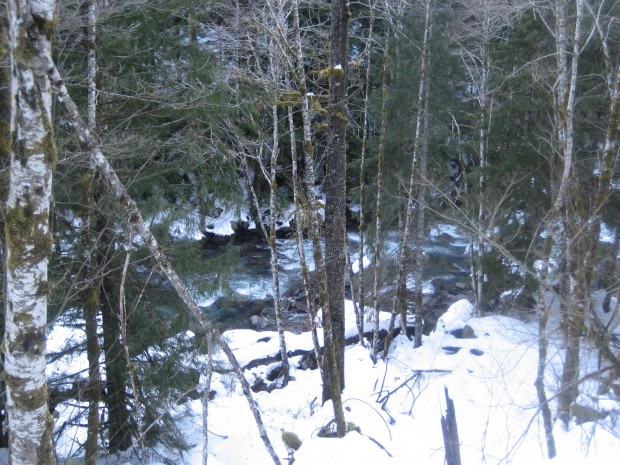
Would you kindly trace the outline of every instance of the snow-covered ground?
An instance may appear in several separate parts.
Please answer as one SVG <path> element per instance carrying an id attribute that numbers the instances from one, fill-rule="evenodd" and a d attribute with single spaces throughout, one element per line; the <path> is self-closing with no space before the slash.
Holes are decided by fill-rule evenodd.
<path id="1" fill-rule="evenodd" d="M 387 360 L 372 364 L 368 347 L 356 345 L 346 348 L 346 388 L 343 394 L 346 418 L 360 428 L 341 439 L 320 438 L 316 433 L 333 417 L 332 404 L 321 405 L 321 382 L 318 370 L 297 369 L 299 358 L 291 360 L 293 381 L 285 388 L 256 394 L 270 438 L 282 463 L 288 463 L 289 455 L 281 437 L 283 431 L 295 433 L 303 443 L 294 455 L 295 465 L 326 464 L 349 465 L 406 464 L 443 465 L 444 451 L 440 420 L 446 409 L 444 387 L 455 402 L 463 464 L 516 464 L 533 465 L 547 463 L 545 439 L 534 385 L 537 363 L 536 325 L 505 316 L 472 318 L 472 305 L 463 300 L 454 304 L 440 320 L 437 330 L 424 339 L 424 345 L 416 350 L 405 337 L 396 337 Z M 273 464 L 264 447 L 239 384 L 231 374 L 215 374 L 210 388 L 218 393 L 209 404 L 209 463 L 213 465 Z M 619 402 L 615 399 L 596 396 L 593 386 L 584 385 L 581 400 L 610 412 L 605 420 L 580 426 L 573 424 L 566 431 L 558 422 L 554 431 L 559 455 L 552 463 L 600 465 L 616 463 L 620 453 Z M 277 333 L 234 330 L 225 334 L 242 365 L 254 359 L 277 352 Z M 202 406 L 199 399 L 190 403 L 192 414 L 180 417 L 182 430 L 194 448 L 182 457 L 168 457 L 175 464 L 202 464 Z M 562 349 L 552 344 L 546 379 L 549 397 L 554 396 L 561 366 Z M 309 334 L 286 334 L 288 349 L 311 348 Z M 596 369 L 596 353 L 586 347 L 583 352 L 584 370 Z M 459 339 L 449 332 L 461 328 L 466 324 L 475 332 L 475 338 Z M 102 463 L 140 463 L 135 456 L 128 454 L 123 457 L 101 459 Z M 347 303 L 347 333 L 355 333 L 352 305 Z M 251 381 L 257 376 L 263 376 L 269 366 L 246 371 L 246 377 Z M 161 455 L 152 465 L 162 463 Z"/>

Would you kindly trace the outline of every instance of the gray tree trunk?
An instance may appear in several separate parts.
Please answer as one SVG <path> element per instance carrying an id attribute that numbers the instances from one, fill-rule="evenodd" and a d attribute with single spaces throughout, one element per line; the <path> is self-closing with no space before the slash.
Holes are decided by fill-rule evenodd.
<path id="1" fill-rule="evenodd" d="M 426 260 L 423 247 L 426 237 L 425 231 L 426 227 L 425 222 L 427 182 L 427 158 L 429 142 L 429 117 L 431 55 L 429 46 L 427 43 L 423 50 L 425 56 L 426 64 L 423 69 L 427 69 L 423 76 L 423 105 L 422 128 L 420 146 L 420 153 L 417 198 L 417 213 L 414 244 L 414 298 L 415 324 L 414 347 L 420 347 L 422 343 L 423 315 L 422 275 L 426 265 Z M 426 9 L 425 32 L 428 36 L 429 43 L 432 36 L 433 0 L 426 0 Z"/>
<path id="2" fill-rule="evenodd" d="M 377 166 L 377 190 L 375 206 L 375 241 L 373 257 L 374 263 L 373 298 L 373 305 L 375 313 L 374 317 L 372 351 L 372 360 L 376 364 L 379 347 L 379 333 L 380 305 L 379 296 L 381 281 L 381 254 L 383 243 L 383 210 L 384 170 L 383 168 L 385 155 L 385 138 L 387 122 L 387 105 L 388 57 L 388 48 L 389 40 L 386 33 L 383 54 L 382 87 L 381 124 Z"/>
<path id="3" fill-rule="evenodd" d="M 306 199 L 308 207 L 306 213 L 309 218 L 308 225 L 308 233 L 312 242 L 313 253 L 319 294 L 319 300 L 322 307 L 325 350 L 324 363 L 324 383 L 329 385 L 328 391 L 332 401 L 337 428 L 338 435 L 343 437 L 346 433 L 346 424 L 341 397 L 340 379 L 332 323 L 329 301 L 327 295 L 327 280 L 326 269 L 321 246 L 319 214 L 317 210 L 314 187 L 316 178 L 314 166 L 314 148 L 311 136 L 311 123 L 309 107 L 310 96 L 306 84 L 300 30 L 299 25 L 298 0 L 295 0 L 294 6 L 295 36 L 295 48 L 297 56 L 297 75 L 302 107 L 303 141 L 303 149 L 306 163 L 307 185 Z"/>
<path id="4" fill-rule="evenodd" d="M 8 169 L 10 161 L 11 143 L 12 94 L 3 90 L 0 94 L 0 186 L 5 186 L 9 185 Z M 5 280 L 6 273 L 5 246 L 5 234 L 6 202 L 8 193 L 6 187 L 0 188 L 0 261 L 3 265 L 0 275 L 0 283 L 2 296 L 0 303 L 0 345 L 3 345 L 5 326 L 5 297 L 6 293 Z M 4 381 L 0 376 L 0 448 L 8 448 L 8 429 L 6 423 L 6 387 Z M 3 45 L 0 49 L 0 89 L 9 89 L 11 81 L 10 54 L 9 48 Z M 0 21 L 0 44 L 8 44 L 8 34 L 6 21 Z M 3 2 L 0 6 L 0 18 L 8 17 L 8 5 Z M 4 365 L 4 354 L 0 352 L 0 363 Z"/>
<path id="5" fill-rule="evenodd" d="M 574 151 L 574 116 L 576 101 L 576 91 L 578 75 L 578 65 L 581 43 L 581 30 L 585 0 L 576 0 L 576 13 L 574 30 L 572 34 L 573 47 L 570 53 L 568 47 L 568 28 L 566 15 L 568 8 L 568 0 L 556 0 L 554 10 L 556 22 L 555 38 L 558 73 L 558 79 L 554 95 L 554 111 L 556 119 L 559 150 L 562 156 L 562 173 L 551 216 L 560 219 L 565 208 L 573 165 Z M 566 349 L 560 389 L 558 397 L 558 417 L 567 425 L 570 418 L 570 406 L 576 400 L 579 390 L 580 346 L 581 330 L 585 318 L 588 295 L 586 284 L 573 273 L 580 273 L 579 258 L 571 251 L 573 238 L 567 237 L 568 243 L 566 260 L 573 275 L 570 281 L 570 288 L 568 298 L 566 321 Z M 562 243 L 561 235 L 567 234 L 566 228 L 554 228 L 557 232 L 554 238 L 556 243 Z"/>
<path id="6" fill-rule="evenodd" d="M 293 190 L 295 210 L 294 215 L 296 228 L 296 238 L 302 279 L 306 296 L 306 304 L 308 311 L 308 316 L 315 357 L 323 380 L 325 377 L 322 355 L 317 329 L 317 312 L 314 300 L 314 290 L 312 289 L 304 245 L 304 231 L 305 227 L 304 223 L 305 219 L 304 211 L 307 211 L 307 202 L 303 206 L 301 199 L 303 196 L 298 168 L 295 129 L 292 107 L 287 107 L 287 114 L 291 144 L 292 175 L 293 183 Z"/>
<path id="7" fill-rule="evenodd" d="M 340 390 L 344 389 L 344 361 L 345 331 L 344 310 L 346 259 L 345 253 L 346 241 L 346 130 L 348 118 L 347 113 L 348 28 L 350 12 L 348 0 L 332 0 L 331 7 L 330 56 L 328 115 L 328 138 L 326 172 L 324 183 L 326 198 L 324 231 L 325 235 L 326 274 L 329 285 L 327 290 L 329 303 L 330 316 L 332 324 L 337 366 L 340 382 Z M 326 337 L 330 337 L 326 331 Z"/>
<path id="8" fill-rule="evenodd" d="M 371 78 L 371 61 L 370 57 L 374 38 L 374 23 L 375 19 L 374 10 L 375 4 L 370 10 L 371 15 L 369 20 L 368 33 L 364 47 L 364 53 L 366 56 L 366 64 L 364 78 L 364 89 L 362 135 L 360 161 L 359 188 L 359 225 L 358 229 L 360 238 L 358 251 L 359 259 L 358 299 L 359 309 L 356 305 L 356 314 L 359 343 L 364 345 L 365 319 L 365 296 L 364 275 L 365 233 L 366 227 L 365 220 L 366 157 L 368 138 L 370 86 Z M 351 283 L 353 283 L 352 269 L 351 271 Z M 352 291 L 353 299 L 355 303 L 355 295 Z"/>
<path id="9" fill-rule="evenodd" d="M 407 187 L 407 204 L 399 246 L 397 288 L 394 303 L 392 322 L 396 314 L 400 315 L 401 334 L 406 335 L 408 302 L 407 289 L 407 279 L 408 269 L 407 265 L 408 255 L 408 247 L 413 221 L 416 214 L 423 224 L 424 216 L 420 216 L 420 210 L 424 208 L 418 197 L 419 191 L 418 187 L 420 170 L 420 154 L 422 147 L 422 136 L 424 121 L 424 112 L 428 109 L 425 102 L 425 98 L 427 94 L 427 83 L 429 71 L 429 53 L 431 29 L 431 5 L 430 0 L 426 4 L 426 14 L 424 35 L 422 48 L 421 67 L 421 74 L 418 92 L 417 111 L 415 117 L 415 130 L 413 152 L 411 158 L 409 181 Z M 384 350 L 384 356 L 387 356 L 392 337 L 392 325 L 391 321 Z M 415 256 L 420 262 L 413 265 L 417 267 L 423 267 L 422 259 L 424 254 L 420 246 Z"/>
<path id="10" fill-rule="evenodd" d="M 87 277 L 86 288 L 84 292 L 84 312 L 89 380 L 86 394 L 89 403 L 87 419 L 87 438 L 85 446 L 85 465 L 94 465 L 99 455 L 98 443 L 100 422 L 99 409 L 101 398 L 99 361 L 100 357 L 100 348 L 97 327 L 97 317 L 100 305 L 99 296 L 101 281 L 98 277 L 99 265 L 96 260 L 97 254 L 92 253 L 91 247 L 93 241 L 91 223 L 90 219 L 93 211 L 93 194 L 92 190 L 95 172 L 91 165 L 84 185 L 83 222 L 84 267 Z M 87 39 L 86 46 L 88 58 L 88 73 L 87 77 L 88 95 L 88 127 L 92 132 L 96 127 L 97 93 L 96 81 L 97 73 L 97 57 L 96 53 L 97 23 L 97 0 L 87 0 L 86 5 Z"/>

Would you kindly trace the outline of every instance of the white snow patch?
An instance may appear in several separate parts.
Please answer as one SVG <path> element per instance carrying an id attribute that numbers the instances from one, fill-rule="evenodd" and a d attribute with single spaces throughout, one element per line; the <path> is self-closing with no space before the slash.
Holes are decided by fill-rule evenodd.
<path id="1" fill-rule="evenodd" d="M 360 272 L 360 260 L 358 259 L 353 262 L 352 266 L 352 270 L 354 274 L 356 274 Z M 366 268 L 370 266 L 371 262 L 369 258 L 365 256 L 363 258 L 363 267 Z"/>

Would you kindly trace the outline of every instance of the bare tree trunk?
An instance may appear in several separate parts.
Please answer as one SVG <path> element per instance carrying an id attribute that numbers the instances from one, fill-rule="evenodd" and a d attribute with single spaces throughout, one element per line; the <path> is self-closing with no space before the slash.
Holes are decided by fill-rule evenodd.
<path id="1" fill-rule="evenodd" d="M 372 360 L 376 364 L 379 347 L 379 334 L 380 304 L 379 299 L 381 271 L 381 252 L 383 244 L 383 231 L 382 224 L 383 216 L 382 211 L 383 207 L 382 200 L 384 185 L 383 169 L 385 153 L 385 138 L 387 122 L 387 92 L 388 70 L 388 36 L 386 33 L 383 54 L 382 95 L 381 118 L 381 127 L 377 168 L 377 190 L 375 208 L 375 241 L 373 257 L 374 263 L 373 304 L 375 311 L 372 347 Z"/>
<path id="2" fill-rule="evenodd" d="M 269 228 L 266 227 L 259 213 L 257 220 L 262 232 L 268 243 L 270 250 L 270 258 L 274 298 L 274 309 L 278 334 L 283 378 L 284 385 L 288 384 L 289 378 L 289 368 L 288 357 L 282 320 L 282 314 L 280 302 L 280 291 L 276 237 L 275 230 L 276 226 L 275 189 L 275 172 L 278 144 L 275 140 L 277 135 L 278 130 L 274 128 L 274 140 L 272 149 L 270 175 L 268 179 L 270 186 L 270 219 Z M 248 186 L 252 197 L 255 209 L 260 212 L 259 200 L 250 177 L 250 170 L 245 157 L 243 157 L 242 161 L 248 182 Z M 261 166 L 261 170 L 266 172 L 262 159 L 262 145 L 260 151 L 258 158 L 258 162 Z M 274 104 L 272 108 L 274 120 L 274 124 L 277 124 L 277 108 Z"/>
<path id="3" fill-rule="evenodd" d="M 606 68 L 606 78 L 608 89 L 609 109 L 605 143 L 599 166 L 598 184 L 593 209 L 586 223 L 587 227 L 584 232 L 587 237 L 585 255 L 582 267 L 582 271 L 585 285 L 589 287 L 593 278 L 598 252 L 599 237 L 604 214 L 609 201 L 609 197 L 616 159 L 618 151 L 618 128 L 620 124 L 620 63 L 617 56 L 614 64 L 609 44 L 609 31 L 604 31 L 598 13 L 594 12 L 589 5 L 586 5 L 595 22 L 595 26 L 601 40 Z M 620 246 L 620 227 L 617 226 L 615 240 L 608 260 L 604 265 L 601 280 L 602 287 L 607 291 L 603 305 L 604 311 L 610 311 L 611 295 L 611 285 L 616 267 L 617 257 Z M 601 331 L 602 326 L 594 320 L 597 327 L 595 331 L 603 334 L 603 340 L 607 337 L 608 327 Z M 611 363 L 617 362 L 615 356 Z M 604 349 L 603 353 L 610 353 Z"/>
<path id="4" fill-rule="evenodd" d="M 49 216 L 53 170 L 57 155 L 54 140 L 51 103 L 52 93 L 46 65 L 52 53 L 49 37 L 41 38 L 29 32 L 40 26 L 52 33 L 56 4 L 52 0 L 33 2 L 21 0 L 10 0 L 8 4 L 10 69 L 12 82 L 10 87 L 11 109 L 10 129 L 12 136 L 6 216 L 6 264 L 5 331 L 3 346 L 5 358 L 4 369 L 7 397 L 6 407 L 10 426 L 9 439 L 9 462 L 15 464 L 51 464 L 53 460 L 52 435 L 53 421 L 48 410 L 48 395 L 45 371 L 46 363 L 46 336 L 48 293 L 47 269 L 52 240 L 49 228 Z"/>
<path id="5" fill-rule="evenodd" d="M 9 186 L 9 166 L 10 162 L 12 130 L 11 126 L 13 106 L 13 96 L 11 92 L 4 91 L 0 93 L 0 186 Z M 4 346 L 3 340 L 5 332 L 5 309 L 6 283 L 5 278 L 7 274 L 5 255 L 6 251 L 5 232 L 6 204 L 8 193 L 6 188 L 1 188 L 0 193 L 0 261 L 3 265 L 0 276 L 0 282 L 2 298 L 0 300 L 0 339 L 0 347 Z M 9 41 L 8 25 L 3 19 L 0 23 L 0 45 L 0 89 L 11 89 L 11 53 L 8 47 Z M 6 388 L 4 380 L 0 376 L 0 448 L 9 448 L 6 410 Z M 0 18 L 8 18 L 8 5 L 5 1 L 0 6 Z M 4 355 L 0 349 L 0 370 L 4 365 Z"/>
<path id="6" fill-rule="evenodd" d="M 346 239 L 346 134 L 347 120 L 348 27 L 350 14 L 348 0 L 332 0 L 331 7 L 330 55 L 329 62 L 330 69 L 329 80 L 327 161 L 324 188 L 326 195 L 325 218 L 324 228 L 325 234 L 325 254 L 326 276 L 329 283 L 327 290 L 330 317 L 333 328 L 333 334 L 323 333 L 328 337 L 333 337 L 336 354 L 336 361 L 341 390 L 345 388 L 344 367 L 345 327 L 344 310 L 346 259 L 345 255 Z"/>
<path id="7" fill-rule="evenodd" d="M 93 196 L 92 190 L 95 171 L 91 165 L 85 184 L 84 193 L 83 233 L 84 237 L 84 263 L 87 279 L 84 302 L 84 312 L 87 353 L 89 368 L 89 380 L 87 388 L 87 397 L 89 403 L 87 421 L 87 437 L 85 447 L 85 465 L 94 465 L 99 455 L 98 441 L 99 433 L 99 408 L 101 400 L 100 378 L 100 368 L 99 364 L 100 352 L 99 340 L 97 330 L 97 317 L 100 305 L 99 296 L 101 281 L 97 278 L 98 268 L 95 257 L 91 250 L 92 237 L 91 218 L 93 207 Z M 88 73 L 87 77 L 88 95 L 87 101 L 88 107 L 88 126 L 91 131 L 95 131 L 96 123 L 97 97 L 96 77 L 97 73 L 96 36 L 97 14 L 97 0 L 89 0 L 85 2 L 87 25 L 87 40 L 86 44 L 88 59 Z"/>
<path id="8" fill-rule="evenodd" d="M 329 302 L 327 295 L 327 280 L 325 264 L 321 247 L 319 214 L 317 210 L 314 188 L 316 179 L 314 165 L 314 149 L 311 138 L 311 125 L 309 107 L 310 96 L 307 91 L 299 24 L 298 0 L 295 0 L 293 8 L 295 27 L 295 37 L 297 56 L 297 77 L 299 81 L 299 89 L 302 107 L 303 137 L 303 147 L 306 163 L 307 185 L 307 194 L 309 225 L 308 231 L 312 242 L 315 267 L 319 293 L 319 298 L 323 311 L 323 322 L 325 350 L 325 372 L 324 383 L 329 383 L 329 393 L 332 400 L 338 435 L 343 437 L 346 433 L 346 425 L 342 403 L 338 365 Z"/>
<path id="9" fill-rule="evenodd" d="M 485 35 L 482 50 L 482 69 L 478 97 L 480 107 L 479 136 L 479 171 L 478 182 L 479 186 L 478 201 L 477 242 L 476 285 L 475 289 L 476 309 L 479 316 L 482 312 L 483 308 L 484 289 L 485 275 L 483 263 L 486 244 L 486 237 L 484 202 L 485 204 L 484 195 L 486 188 L 486 171 L 488 166 L 487 155 L 488 135 L 490 123 L 490 113 L 491 109 L 489 93 L 490 67 L 490 58 L 489 45 L 490 37 L 489 14 L 487 11 L 485 21 Z"/>
<path id="10" fill-rule="evenodd" d="M 567 0 L 556 0 L 555 6 L 556 22 L 556 45 L 558 60 L 558 74 L 557 93 L 554 93 L 555 112 L 558 122 L 558 138 L 563 158 L 563 172 L 553 208 L 559 218 L 566 205 L 566 200 L 574 156 L 574 114 L 576 102 L 576 91 L 581 40 L 581 29 L 585 0 L 576 0 L 576 10 L 575 27 L 573 35 L 573 48 L 570 60 L 570 70 L 568 55 L 568 28 L 566 22 L 566 14 L 568 7 Z M 567 335 L 565 359 L 558 402 L 558 418 L 568 425 L 570 417 L 570 406 L 576 400 L 579 391 L 580 345 L 581 329 L 584 322 L 586 311 L 587 290 L 584 281 L 573 275 L 570 281 L 571 288 L 567 311 Z M 575 261 L 579 258 L 572 254 L 567 259 L 571 270 L 578 270 L 581 266 Z M 566 234 L 566 228 L 562 228 L 558 234 Z M 568 241 L 578 240 L 569 236 Z"/>
<path id="11" fill-rule="evenodd" d="M 270 190 L 270 213 L 269 236 L 270 256 L 274 294 L 274 308 L 279 338 L 283 383 L 284 387 L 288 384 L 290 376 L 289 371 L 289 363 L 284 333 L 282 318 L 282 312 L 280 300 L 280 289 L 276 237 L 276 217 L 277 213 L 276 208 L 277 184 L 276 185 L 277 163 L 279 151 L 279 131 L 278 108 L 276 105 L 272 105 L 273 132 L 269 182 Z M 272 77 L 276 83 L 280 75 L 280 68 L 278 63 L 274 44 L 272 42 L 270 60 Z"/>
<path id="12" fill-rule="evenodd" d="M 358 251 L 359 259 L 358 301 L 359 305 L 359 309 L 356 313 L 359 342 L 362 346 L 364 344 L 365 300 L 364 277 L 364 260 L 365 232 L 366 228 L 365 221 L 366 154 L 368 142 L 368 128 L 370 85 L 371 55 L 374 23 L 375 17 L 374 13 L 376 6 L 376 1 L 374 6 L 370 6 L 370 15 L 368 30 L 368 36 L 365 42 L 364 54 L 366 55 L 366 65 L 364 79 L 364 89 L 363 112 L 362 135 L 360 159 L 359 190 L 359 226 L 358 228 L 360 239 Z M 354 293 L 352 293 L 353 299 L 355 303 Z M 353 277 L 351 274 L 351 282 L 353 282 Z"/>
<path id="13" fill-rule="evenodd" d="M 414 217 L 425 206 L 419 203 L 417 184 L 419 174 L 420 152 L 424 119 L 424 112 L 428 109 L 425 103 L 428 76 L 429 72 L 429 51 L 432 26 L 431 16 L 432 12 L 431 1 L 427 0 L 426 5 L 424 38 L 423 39 L 421 63 L 421 73 L 418 94 L 417 109 L 415 123 L 415 136 L 410 168 L 410 177 L 407 189 L 407 207 L 405 213 L 404 223 L 401 235 L 399 248 L 397 288 L 394 304 L 393 315 L 400 314 L 401 335 L 407 335 L 407 287 L 406 283 L 407 275 L 407 254 L 409 238 Z M 387 336 L 384 352 L 384 356 L 387 356 L 391 340 L 391 330 Z M 422 262 L 418 266 L 423 267 Z"/>
<path id="14" fill-rule="evenodd" d="M 423 307 L 422 276 L 426 263 L 423 246 L 426 238 L 425 229 L 425 222 L 427 182 L 427 158 L 429 142 L 429 125 L 430 77 L 431 59 L 430 46 L 425 49 L 427 56 L 427 71 L 424 76 L 423 87 L 424 94 L 423 125 L 421 137 L 419 176 L 417 219 L 415 234 L 414 265 L 415 332 L 414 337 L 414 347 L 421 347 L 422 341 L 423 317 L 422 313 Z M 426 21 L 425 28 L 428 29 L 429 41 L 432 36 L 433 19 L 432 21 L 433 7 L 432 0 L 426 0 Z"/>
<path id="15" fill-rule="evenodd" d="M 202 465 L 208 465 L 208 419 L 209 411 L 208 406 L 210 398 L 210 392 L 213 370 L 213 356 L 214 352 L 213 347 L 213 339 L 211 335 L 207 335 L 207 366 L 205 376 L 205 380 L 202 404 L 203 410 L 202 414 L 203 426 L 203 444 Z"/>
<path id="16" fill-rule="evenodd" d="M 297 155 L 295 129 L 292 108 L 288 107 L 287 115 L 288 119 L 291 143 L 292 176 L 293 180 L 293 192 L 294 196 L 296 235 L 298 252 L 303 283 L 306 295 L 306 303 L 315 357 L 321 374 L 321 379 L 325 378 L 324 368 L 321 349 L 317 331 L 317 312 L 314 301 L 314 294 L 311 284 L 305 252 L 303 232 L 305 227 L 305 216 L 303 212 L 308 210 L 307 201 L 303 207 L 302 202 L 303 193 L 300 184 L 300 179 L 297 161 Z"/>
<path id="17" fill-rule="evenodd" d="M 535 385 L 539 402 L 539 406 L 543 419 L 548 455 L 550 459 L 554 458 L 556 454 L 556 448 L 553 433 L 553 420 L 551 411 L 545 389 L 545 384 L 544 379 L 546 367 L 548 350 L 547 327 L 549 316 L 549 310 L 546 305 L 544 291 L 542 286 L 539 287 L 538 318 L 539 322 L 538 331 L 538 353 L 537 376 L 535 381 Z"/>

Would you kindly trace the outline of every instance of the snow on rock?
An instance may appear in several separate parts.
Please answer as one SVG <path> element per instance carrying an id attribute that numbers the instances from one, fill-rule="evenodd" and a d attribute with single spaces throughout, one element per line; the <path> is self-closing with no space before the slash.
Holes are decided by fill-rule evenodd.
<path id="1" fill-rule="evenodd" d="M 437 323 L 436 331 L 442 331 L 446 333 L 461 329 L 465 326 L 470 319 L 474 316 L 475 310 L 474 306 L 466 299 L 461 299 L 450 306 L 446 313 L 443 314 L 439 319 Z"/>

